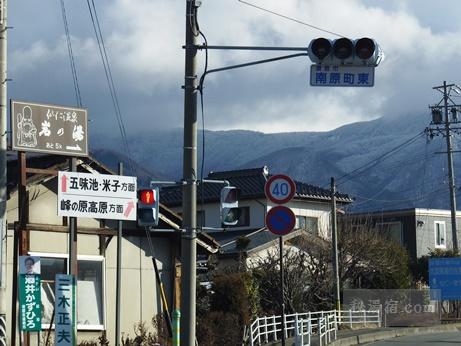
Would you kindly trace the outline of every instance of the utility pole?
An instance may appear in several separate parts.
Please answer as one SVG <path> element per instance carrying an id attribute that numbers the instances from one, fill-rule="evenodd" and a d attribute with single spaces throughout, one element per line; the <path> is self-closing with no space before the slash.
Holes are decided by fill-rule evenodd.
<path id="1" fill-rule="evenodd" d="M 194 0 L 186 0 L 186 29 L 185 62 L 184 103 L 184 126 L 183 171 L 183 232 L 181 246 L 182 277 L 181 294 L 181 346 L 195 346 L 196 306 L 196 209 L 197 165 L 197 98 L 198 86 L 196 60 L 197 53 L 198 33 L 196 18 L 197 7 Z"/>
<path id="2" fill-rule="evenodd" d="M 7 146 L 7 0 L 0 0 L 0 79 L 1 83 L 0 88 L 0 115 L 1 119 L 0 124 L 0 210 L 0 345 L 6 345 L 6 290 L 4 277 L 6 272 L 4 266 L 4 259 L 5 255 L 4 250 L 4 241 L 7 229 L 6 211 L 7 201 L 7 162 L 6 158 Z M 16 318 L 12 315 L 12 324 Z M 12 334 L 11 338 L 16 337 Z"/>
<path id="3" fill-rule="evenodd" d="M 445 80 L 442 86 L 433 87 L 433 89 L 443 93 L 443 98 L 439 103 L 433 106 L 429 106 L 432 113 L 432 120 L 430 124 L 431 126 L 426 128 L 425 131 L 431 140 L 435 136 L 442 135 L 446 138 L 448 166 L 449 188 L 450 193 L 451 221 L 453 249 L 457 253 L 459 248 L 458 243 L 456 212 L 456 191 L 452 153 L 453 153 L 451 141 L 452 132 L 459 133 L 460 128 L 459 126 L 458 113 L 461 106 L 454 103 L 450 97 L 451 91 L 453 91 L 459 94 L 461 93 L 460 87 L 455 84 L 447 84 Z M 457 127 L 451 127 L 450 124 L 458 124 Z M 449 115 L 451 112 L 451 120 Z M 444 114 L 442 115 L 442 109 Z"/>
<path id="4" fill-rule="evenodd" d="M 331 191 L 330 189 L 331 197 L 331 216 L 332 238 L 332 252 L 334 283 L 335 284 L 334 289 L 335 309 L 340 312 L 340 288 L 339 273 L 338 252 L 337 229 L 336 201 L 335 192 L 336 194 L 335 187 L 335 181 L 334 177 L 331 177 Z"/>

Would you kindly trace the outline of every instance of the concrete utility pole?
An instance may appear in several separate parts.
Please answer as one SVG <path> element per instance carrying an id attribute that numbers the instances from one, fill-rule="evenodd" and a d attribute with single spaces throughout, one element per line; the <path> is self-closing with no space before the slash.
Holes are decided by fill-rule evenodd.
<path id="1" fill-rule="evenodd" d="M 196 14 L 197 8 L 194 0 L 186 0 L 186 30 L 185 63 L 184 102 L 184 136 L 183 159 L 183 178 L 184 182 L 183 191 L 183 231 L 181 247 L 182 277 L 181 292 L 181 314 L 182 318 L 181 327 L 181 346 L 195 346 L 196 306 L 196 209 L 197 165 L 197 98 L 198 86 L 196 61 L 198 37 L 198 30 L 196 20 Z"/>
<path id="2" fill-rule="evenodd" d="M 0 345 L 6 345 L 6 287 L 4 278 L 5 274 L 4 265 L 4 243 L 7 227 L 6 213 L 7 199 L 7 162 L 6 158 L 7 148 L 7 0 L 0 0 L 0 76 L 1 83 L 0 88 L 0 115 L 1 119 L 0 124 L 0 209 Z"/>
<path id="3" fill-rule="evenodd" d="M 331 177 L 331 216 L 332 238 L 332 249 L 333 271 L 334 279 L 335 287 L 334 285 L 335 308 L 336 310 L 340 311 L 340 292 L 339 269 L 338 252 L 337 229 L 336 201 L 335 195 L 336 191 L 335 190 L 335 181 L 334 177 Z"/>
<path id="4" fill-rule="evenodd" d="M 445 80 L 442 86 L 432 87 L 443 94 L 443 98 L 436 106 L 430 106 L 432 113 L 432 118 L 431 127 L 426 128 L 425 133 L 432 139 L 436 135 L 442 134 L 446 138 L 448 166 L 449 187 L 450 195 L 451 217 L 452 239 L 454 252 L 458 252 L 459 247 L 458 242 L 456 212 L 456 187 L 455 182 L 453 160 L 452 153 L 453 153 L 451 141 L 452 131 L 459 133 L 460 127 L 451 127 L 450 124 L 459 124 L 460 122 L 457 115 L 461 106 L 456 104 L 451 100 L 450 95 L 451 91 L 454 91 L 459 94 L 461 92 L 459 88 L 456 84 L 447 84 Z M 452 119 L 448 116 L 450 112 L 452 115 Z M 444 117 L 442 117 L 442 108 L 444 113 Z M 449 107 L 451 108 L 449 113 Z"/>

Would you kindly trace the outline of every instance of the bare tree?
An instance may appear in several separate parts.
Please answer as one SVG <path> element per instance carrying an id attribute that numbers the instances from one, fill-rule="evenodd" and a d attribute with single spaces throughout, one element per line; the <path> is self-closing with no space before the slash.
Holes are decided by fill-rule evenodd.
<path id="1" fill-rule="evenodd" d="M 346 287 L 355 288 L 408 288 L 410 284 L 409 266 L 407 253 L 402 247 L 381 234 L 368 222 L 362 222 L 361 227 L 357 227 L 347 219 L 340 222 L 338 229 L 338 238 L 340 278 L 342 288 Z M 331 308 L 333 299 L 332 292 L 333 284 L 331 243 L 307 233 L 291 241 L 284 254 L 284 299 L 287 312 L 321 310 Z M 267 314 L 278 313 L 280 309 L 279 254 L 278 249 L 273 249 L 259 259 L 252 273 L 258 284 L 261 308 Z"/>

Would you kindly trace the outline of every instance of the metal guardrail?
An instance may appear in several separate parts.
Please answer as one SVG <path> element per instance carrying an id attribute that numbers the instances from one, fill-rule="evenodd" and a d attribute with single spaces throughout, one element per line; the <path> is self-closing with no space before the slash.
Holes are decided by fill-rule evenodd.
<path id="1" fill-rule="evenodd" d="M 337 334 L 338 326 L 342 324 L 352 327 L 357 324 L 362 324 L 365 326 L 372 324 L 376 324 L 379 328 L 381 325 L 381 315 L 379 310 L 374 311 L 368 310 L 331 310 L 327 311 L 309 312 L 290 314 L 285 315 L 285 338 L 295 338 L 295 345 L 300 346 L 310 346 L 312 336 L 318 336 L 321 346 L 326 345 L 337 338 Z M 266 316 L 258 318 L 252 323 L 248 329 L 249 334 L 247 339 L 250 346 L 261 345 L 276 341 L 281 340 L 282 325 L 281 316 Z"/>

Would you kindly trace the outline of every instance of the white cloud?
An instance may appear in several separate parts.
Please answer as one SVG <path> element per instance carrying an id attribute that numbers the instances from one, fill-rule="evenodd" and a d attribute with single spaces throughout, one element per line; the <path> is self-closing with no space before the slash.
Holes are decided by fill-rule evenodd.
<path id="1" fill-rule="evenodd" d="M 205 93 L 207 124 L 214 129 L 239 128 L 266 131 L 306 131 L 331 129 L 349 122 L 370 119 L 391 114 L 422 111 L 435 97 L 430 87 L 443 81 L 457 82 L 461 79 L 457 67 L 461 56 L 460 25 L 438 27 L 435 11 L 457 10 L 461 7 L 455 0 L 434 4 L 428 1 L 405 0 L 401 1 L 341 0 L 322 1 L 310 0 L 251 0 L 255 4 L 314 25 L 351 37 L 369 36 L 375 38 L 385 51 L 386 59 L 376 70 L 376 87 L 358 90 L 331 88 L 318 89 L 308 86 L 308 72 L 309 60 L 300 58 L 210 75 L 207 79 Z M 185 1 L 151 0 L 114 0 L 98 3 L 99 15 L 114 75 L 119 84 L 125 109 L 130 109 L 130 102 L 137 102 L 136 109 L 156 109 L 158 104 L 165 104 L 159 114 L 149 114 L 158 126 L 182 125 L 182 98 L 180 87 L 183 83 L 184 61 Z M 306 46 L 313 37 L 335 37 L 256 9 L 234 0 L 204 0 L 199 11 L 200 26 L 211 45 L 251 45 Z M 49 27 L 47 37 L 34 37 L 32 29 L 27 42 L 16 43 L 11 54 L 10 65 L 15 74 L 26 73 L 32 69 L 54 70 L 57 65 L 68 66 L 67 49 L 63 35 L 51 35 Z M 78 68 L 82 75 L 90 78 L 99 73 L 104 81 L 98 48 L 90 30 L 79 30 L 75 19 L 72 23 L 73 46 Z M 243 51 L 223 51 L 209 50 L 209 67 L 214 68 L 284 54 Z M 87 10 L 83 7 L 73 15 L 86 18 L 80 24 L 89 27 Z M 105 93 L 102 81 L 93 86 L 92 94 Z M 18 30 L 30 30 L 31 25 L 26 22 L 22 25 L 13 24 Z M 57 20 L 55 33 L 63 31 L 61 21 Z M 204 54 L 202 50 L 199 54 L 202 67 Z M 127 96 L 137 94 L 135 101 Z M 22 0 L 22 3 L 34 4 L 29 0 Z M 51 25 L 47 18 L 47 27 Z"/>

